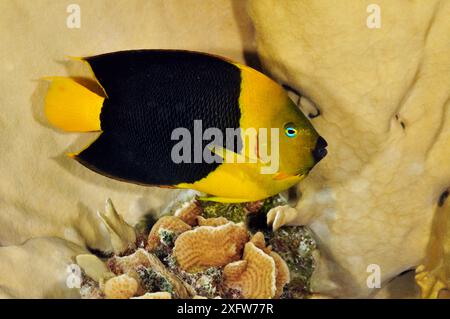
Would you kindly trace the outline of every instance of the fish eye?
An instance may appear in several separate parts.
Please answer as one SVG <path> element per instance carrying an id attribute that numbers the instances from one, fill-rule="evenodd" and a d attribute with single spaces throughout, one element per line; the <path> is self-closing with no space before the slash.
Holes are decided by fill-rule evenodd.
<path id="1" fill-rule="evenodd" d="M 296 137 L 298 133 L 298 131 L 294 124 L 292 123 L 288 123 L 284 125 L 285 134 L 286 136 L 292 138 Z"/>

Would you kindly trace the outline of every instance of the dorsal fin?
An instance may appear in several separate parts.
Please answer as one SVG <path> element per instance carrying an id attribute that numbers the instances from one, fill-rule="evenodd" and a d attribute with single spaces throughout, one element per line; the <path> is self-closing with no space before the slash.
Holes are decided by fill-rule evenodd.
<path id="1" fill-rule="evenodd" d="M 144 83 L 150 80 L 154 82 L 160 82 L 164 84 L 177 82 L 179 76 L 191 71 L 195 68 L 197 75 L 203 70 L 205 70 L 205 81 L 212 70 L 217 70 L 217 72 L 223 72 L 223 66 L 227 64 L 227 68 L 240 68 L 226 59 L 204 53 L 180 50 L 130 50 L 128 51 L 121 51 L 83 58 L 80 59 L 89 64 L 97 80 L 104 90 L 108 97 L 114 98 L 131 94 L 133 90 L 140 90 L 136 85 L 138 83 Z"/>

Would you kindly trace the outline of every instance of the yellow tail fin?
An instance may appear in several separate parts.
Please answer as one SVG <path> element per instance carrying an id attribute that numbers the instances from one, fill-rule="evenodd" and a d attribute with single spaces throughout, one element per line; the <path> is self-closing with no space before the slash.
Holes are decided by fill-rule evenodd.
<path id="1" fill-rule="evenodd" d="M 92 92 L 72 79 L 63 77 L 51 77 L 46 79 L 51 81 L 50 87 L 45 102 L 45 113 L 48 120 L 54 126 L 66 131 L 80 132 L 101 131 L 100 122 L 100 114 L 103 104 L 104 98 Z"/>

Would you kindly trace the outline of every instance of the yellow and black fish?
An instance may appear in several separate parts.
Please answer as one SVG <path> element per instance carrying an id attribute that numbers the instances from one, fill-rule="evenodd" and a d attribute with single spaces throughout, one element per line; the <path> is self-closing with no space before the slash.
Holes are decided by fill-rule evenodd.
<path id="1" fill-rule="evenodd" d="M 326 155 L 326 141 L 320 137 L 306 118 L 291 100 L 281 86 L 263 74 L 249 67 L 207 54 L 174 50 L 136 50 L 111 53 L 79 59 L 89 64 L 98 83 L 104 91 L 104 96 L 100 96 L 69 78 L 53 76 L 45 104 L 46 116 L 53 125 L 64 130 L 77 132 L 100 131 L 99 137 L 89 146 L 72 157 L 87 167 L 103 175 L 124 181 L 147 185 L 195 189 L 214 196 L 216 201 L 231 202 L 256 201 L 276 194 L 298 183 L 319 160 Z M 213 150 L 215 156 L 226 158 L 227 152 L 250 160 L 243 163 L 225 160 L 208 163 L 204 161 L 177 162 L 172 159 L 173 149 L 178 142 L 172 139 L 172 134 L 176 128 L 186 128 L 194 137 L 195 120 L 201 120 L 202 129 L 216 128 L 225 133 L 227 128 L 245 130 L 249 128 L 260 129 L 278 128 L 279 162 L 276 172 L 261 174 L 261 168 L 268 164 L 261 159 L 259 145 L 271 150 L 271 138 L 255 147 L 245 141 L 245 137 L 238 134 L 234 146 Z M 209 149 L 210 141 L 201 140 L 201 150 Z M 197 156 L 192 148 L 192 160 Z"/>

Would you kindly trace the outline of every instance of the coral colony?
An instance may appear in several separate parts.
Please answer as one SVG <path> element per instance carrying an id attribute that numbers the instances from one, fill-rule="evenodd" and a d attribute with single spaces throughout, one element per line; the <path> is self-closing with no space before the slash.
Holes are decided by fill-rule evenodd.
<path id="1" fill-rule="evenodd" d="M 265 223 L 267 211 L 283 202 L 279 196 L 262 201 L 242 204 L 227 204 L 199 201 L 195 198 L 176 203 L 168 213 L 161 217 L 152 225 L 145 221 L 134 228 L 124 222 L 113 206 L 111 201 L 107 200 L 105 213 L 100 215 L 110 233 L 114 251 L 106 261 L 102 260 L 94 255 L 77 255 L 77 262 L 83 271 L 83 280 L 80 292 L 82 298 L 126 299 L 130 298 L 151 299 L 192 298 L 198 299 L 213 298 L 306 298 L 309 294 L 309 280 L 314 268 L 313 255 L 316 246 L 306 227 L 283 227 L 276 231 L 269 230 Z M 190 313 L 199 309 L 180 309 L 180 311 Z"/>

